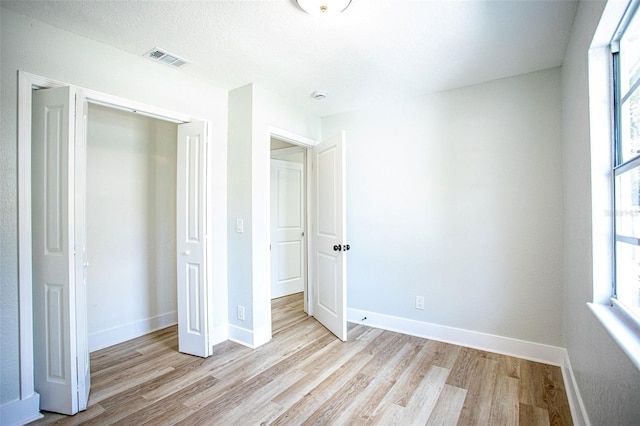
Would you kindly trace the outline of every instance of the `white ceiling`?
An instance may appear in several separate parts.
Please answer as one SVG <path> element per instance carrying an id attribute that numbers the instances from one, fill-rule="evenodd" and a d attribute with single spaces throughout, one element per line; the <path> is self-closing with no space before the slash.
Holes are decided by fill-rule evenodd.
<path id="1" fill-rule="evenodd" d="M 176 72 L 189 74 L 227 89 L 254 82 L 271 91 L 290 98 L 301 107 L 319 115 L 327 115 L 397 98 L 404 98 L 559 66 L 562 62 L 577 2 L 572 0 L 466 0 L 354 0 L 346 12 L 334 17 L 313 17 L 301 11 L 294 0 L 125 1 L 2 1 L 2 5 L 17 12 L 91 39 L 110 45 L 135 55 L 142 55 L 154 47 L 165 49 L 192 62 Z M 315 89 L 328 92 L 328 98 L 319 102 L 309 96 Z"/>

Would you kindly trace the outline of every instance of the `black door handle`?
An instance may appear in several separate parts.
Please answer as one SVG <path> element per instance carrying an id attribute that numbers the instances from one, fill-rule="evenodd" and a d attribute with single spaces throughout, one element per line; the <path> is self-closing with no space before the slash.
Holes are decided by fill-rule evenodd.
<path id="1" fill-rule="evenodd" d="M 340 251 L 342 250 L 342 246 L 340 245 L 334 245 L 333 248 L 334 251 Z"/>
<path id="2" fill-rule="evenodd" d="M 350 245 L 348 244 L 347 243 L 344 247 L 345 251 L 351 250 L 350 249 Z"/>

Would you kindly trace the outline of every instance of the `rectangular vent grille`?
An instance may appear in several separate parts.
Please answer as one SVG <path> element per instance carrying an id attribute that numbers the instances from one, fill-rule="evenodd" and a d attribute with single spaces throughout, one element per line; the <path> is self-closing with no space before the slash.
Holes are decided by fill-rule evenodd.
<path id="1" fill-rule="evenodd" d="M 178 57 L 178 56 L 157 48 L 156 47 L 143 55 L 148 58 L 171 66 L 177 68 L 179 68 L 189 63 L 189 62 L 183 59 Z"/>

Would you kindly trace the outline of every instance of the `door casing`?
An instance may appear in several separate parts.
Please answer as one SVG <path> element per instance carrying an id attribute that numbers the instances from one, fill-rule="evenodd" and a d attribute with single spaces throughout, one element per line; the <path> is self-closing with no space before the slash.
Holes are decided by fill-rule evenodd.
<path id="1" fill-rule="evenodd" d="M 311 157 L 308 153 L 311 148 L 318 143 L 316 141 L 288 131 L 271 126 L 269 126 L 267 142 L 272 138 L 303 148 L 306 151 L 304 168 L 305 172 L 305 191 L 306 195 L 305 206 L 306 221 L 307 227 L 310 222 L 310 198 L 309 196 L 311 188 L 311 169 L 310 165 Z M 304 311 L 313 316 L 312 303 L 312 292 L 309 291 L 312 284 L 309 278 L 309 253 L 308 249 L 310 240 L 306 237 L 306 271 L 307 277 L 304 288 Z M 266 311 L 271 312 L 271 251 L 267 249 L 267 253 L 268 258 L 266 262 L 267 267 L 266 282 L 269 283 L 267 297 L 255 303 L 262 303 Z M 268 232 L 267 241 L 271 241 L 270 229 L 271 219 L 271 214 L 270 197 L 268 197 L 268 205 L 265 212 L 267 216 L 265 222 L 269 224 L 267 232 Z M 263 326 L 268 329 L 268 336 L 272 335 L 271 319 L 270 314 L 267 323 Z M 263 159 L 269 166 L 271 159 L 271 151 L 267 150 L 267 156 Z M 270 174 L 267 178 L 267 182 L 270 182 Z M 270 166 L 266 168 L 270 172 Z"/>

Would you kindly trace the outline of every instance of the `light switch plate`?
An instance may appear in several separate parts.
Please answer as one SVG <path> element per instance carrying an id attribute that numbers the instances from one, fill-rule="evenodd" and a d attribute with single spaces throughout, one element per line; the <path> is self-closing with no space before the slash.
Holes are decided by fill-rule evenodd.
<path id="1" fill-rule="evenodd" d="M 236 232 L 239 233 L 243 233 L 243 219 L 239 218 L 237 218 L 236 221 Z"/>

